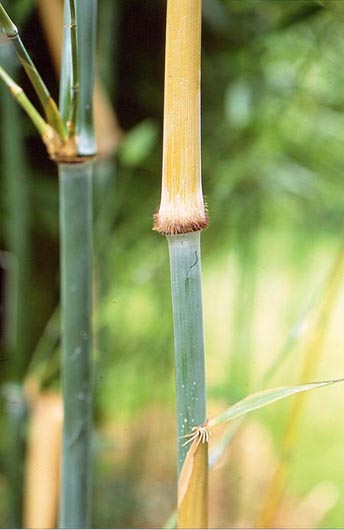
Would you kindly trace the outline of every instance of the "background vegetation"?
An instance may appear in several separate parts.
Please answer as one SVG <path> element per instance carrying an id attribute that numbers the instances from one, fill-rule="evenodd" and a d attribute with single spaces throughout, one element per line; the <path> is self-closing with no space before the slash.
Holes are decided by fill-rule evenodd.
<path id="1" fill-rule="evenodd" d="M 266 371 L 277 359 L 278 367 L 268 385 L 293 384 L 298 380 L 305 351 L 306 326 L 302 326 L 303 316 L 321 300 L 323 289 L 342 242 L 344 204 L 341 191 L 344 168 L 344 100 L 343 83 L 344 17 L 312 0 L 204 0 L 202 91 L 203 182 L 210 215 L 210 228 L 202 235 L 209 416 L 258 387 Z M 123 134 L 116 155 L 99 159 L 95 184 L 95 337 L 94 527 L 161 527 L 175 507 L 175 447 L 172 319 L 166 241 L 151 230 L 152 216 L 159 202 L 161 170 L 165 4 L 164 0 L 99 0 L 99 41 L 98 72 L 111 99 Z M 43 389 L 59 389 L 59 319 L 58 191 L 56 171 L 26 116 L 20 114 L 24 151 L 20 173 L 25 190 L 27 245 L 25 256 L 25 294 L 19 302 L 25 322 L 22 334 L 24 357 L 22 372 L 38 378 Z M 339 384 L 309 396 L 290 463 L 288 487 L 276 521 L 278 526 L 307 526 L 339 527 L 343 524 L 344 498 L 343 434 L 343 390 Z M 251 416 L 211 477 L 210 520 L 211 527 L 253 525 L 261 499 L 276 461 L 290 404 L 286 402 Z M 12 380 L 8 312 L 14 236 L 20 213 L 5 168 L 7 147 L 0 157 L 1 338 L 0 383 Z M 12 0 L 10 8 L 30 51 L 52 93 L 57 96 L 57 83 L 36 4 L 28 0 Z M 330 379 L 344 375 L 342 319 L 344 296 L 342 284 L 330 312 L 322 358 L 312 380 Z M 8 481 L 6 436 L 0 437 L 0 525 L 5 527 L 10 516 L 7 509 Z M 14 115 L 12 125 L 1 129 L 1 145 L 8 146 L 16 124 Z M 34 96 L 21 70 L 17 77 L 34 101 Z M 6 435 L 5 402 L 2 397 L 1 431 Z M 1 119 L 4 124 L 5 104 L 1 104 Z M 289 353 L 283 363 L 280 352 Z"/>

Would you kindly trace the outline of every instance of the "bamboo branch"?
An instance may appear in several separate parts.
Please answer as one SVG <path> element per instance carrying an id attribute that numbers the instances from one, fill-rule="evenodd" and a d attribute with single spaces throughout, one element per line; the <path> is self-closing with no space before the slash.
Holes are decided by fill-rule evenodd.
<path id="1" fill-rule="evenodd" d="M 39 133 L 50 155 L 53 156 L 62 148 L 62 142 L 60 138 L 53 127 L 48 124 L 41 116 L 27 97 L 23 90 L 0 65 L 0 78 L 7 86 L 13 96 L 29 117 Z"/>
<path id="2" fill-rule="evenodd" d="M 69 135 L 72 137 L 75 133 L 75 127 L 76 117 L 78 105 L 79 80 L 78 69 L 78 58 L 77 35 L 76 15 L 75 0 L 69 0 L 70 12 L 70 32 L 71 54 L 72 73 L 71 84 L 71 102 L 70 115 L 67 124 L 69 131 Z"/>
<path id="3" fill-rule="evenodd" d="M 61 139 L 65 139 L 66 133 L 64 125 L 55 102 L 51 96 L 44 82 L 29 55 L 21 39 L 17 28 L 8 15 L 2 4 L 0 2 L 0 23 L 2 26 L 5 33 L 10 40 L 25 71 L 41 103 L 48 122 L 56 131 L 61 138 Z"/>
<path id="4" fill-rule="evenodd" d="M 94 91 L 94 126 L 99 156 L 109 156 L 115 152 L 121 137 L 122 133 L 115 114 L 108 96 L 98 76 L 96 75 Z M 38 9 L 45 33 L 55 69 L 57 73 L 60 71 L 60 63 L 62 43 L 63 11 L 61 0 L 38 0 Z"/>

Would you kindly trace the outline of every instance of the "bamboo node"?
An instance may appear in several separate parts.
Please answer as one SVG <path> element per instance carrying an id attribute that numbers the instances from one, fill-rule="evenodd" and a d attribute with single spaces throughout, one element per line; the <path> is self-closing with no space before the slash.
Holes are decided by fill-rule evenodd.
<path id="1" fill-rule="evenodd" d="M 199 426 L 194 426 L 191 431 L 191 432 L 185 435 L 180 437 L 181 438 L 188 438 L 182 445 L 183 447 L 191 443 L 195 440 L 197 440 L 197 447 L 200 443 L 204 444 L 209 442 L 209 439 L 212 433 L 211 432 L 208 427 L 208 421 L 204 424 Z"/>
<path id="2" fill-rule="evenodd" d="M 59 163 L 75 164 L 84 163 L 94 160 L 95 156 L 94 154 L 86 156 L 79 156 L 77 150 L 77 139 L 75 136 L 67 138 L 64 142 L 52 126 L 48 125 L 45 130 L 42 139 L 50 157 L 54 162 Z"/>
<path id="3" fill-rule="evenodd" d="M 60 137 L 52 126 L 48 125 L 45 128 L 44 132 L 42 135 L 42 140 L 46 147 L 48 153 L 51 158 L 55 158 L 53 157 L 62 149 L 63 145 L 63 143 Z"/>
<path id="4" fill-rule="evenodd" d="M 18 37 L 19 33 L 17 27 L 16 29 L 13 33 L 13 34 L 6 33 L 7 38 L 10 40 L 16 39 Z"/>
<path id="5" fill-rule="evenodd" d="M 154 216 L 153 230 L 167 236 L 170 235 L 180 235 L 198 231 L 205 229 L 209 223 L 209 219 L 207 213 L 200 214 L 191 216 L 192 217 L 178 218 L 178 219 L 171 217 L 162 216 L 160 212 L 157 212 Z"/>

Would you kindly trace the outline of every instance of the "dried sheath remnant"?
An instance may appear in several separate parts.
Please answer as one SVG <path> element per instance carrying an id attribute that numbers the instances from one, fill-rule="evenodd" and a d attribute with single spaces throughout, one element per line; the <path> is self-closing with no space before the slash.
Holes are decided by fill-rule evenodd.
<path id="1" fill-rule="evenodd" d="M 201 37 L 201 0 L 168 0 L 167 17 L 165 75 L 164 132 L 162 193 L 160 208 L 154 219 L 154 229 L 166 235 L 182 234 L 203 229 L 207 226 L 208 221 L 202 193 L 200 143 L 200 59 Z"/>

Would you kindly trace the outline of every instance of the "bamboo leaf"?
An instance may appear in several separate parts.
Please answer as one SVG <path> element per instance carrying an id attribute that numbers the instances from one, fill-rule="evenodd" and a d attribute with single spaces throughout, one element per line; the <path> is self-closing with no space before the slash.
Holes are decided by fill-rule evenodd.
<path id="1" fill-rule="evenodd" d="M 223 413 L 210 420 L 207 425 L 209 427 L 221 424 L 236 419 L 245 415 L 252 411 L 262 408 L 270 404 L 298 393 L 308 391 L 344 381 L 344 377 L 339 379 L 299 385 L 274 388 L 262 391 L 251 395 L 238 402 L 229 408 Z"/>
<path id="2" fill-rule="evenodd" d="M 227 427 L 227 429 L 222 437 L 216 445 L 212 447 L 209 453 L 209 469 L 214 468 L 222 458 L 226 450 L 239 430 L 243 422 L 243 418 L 240 421 L 231 423 Z"/>

